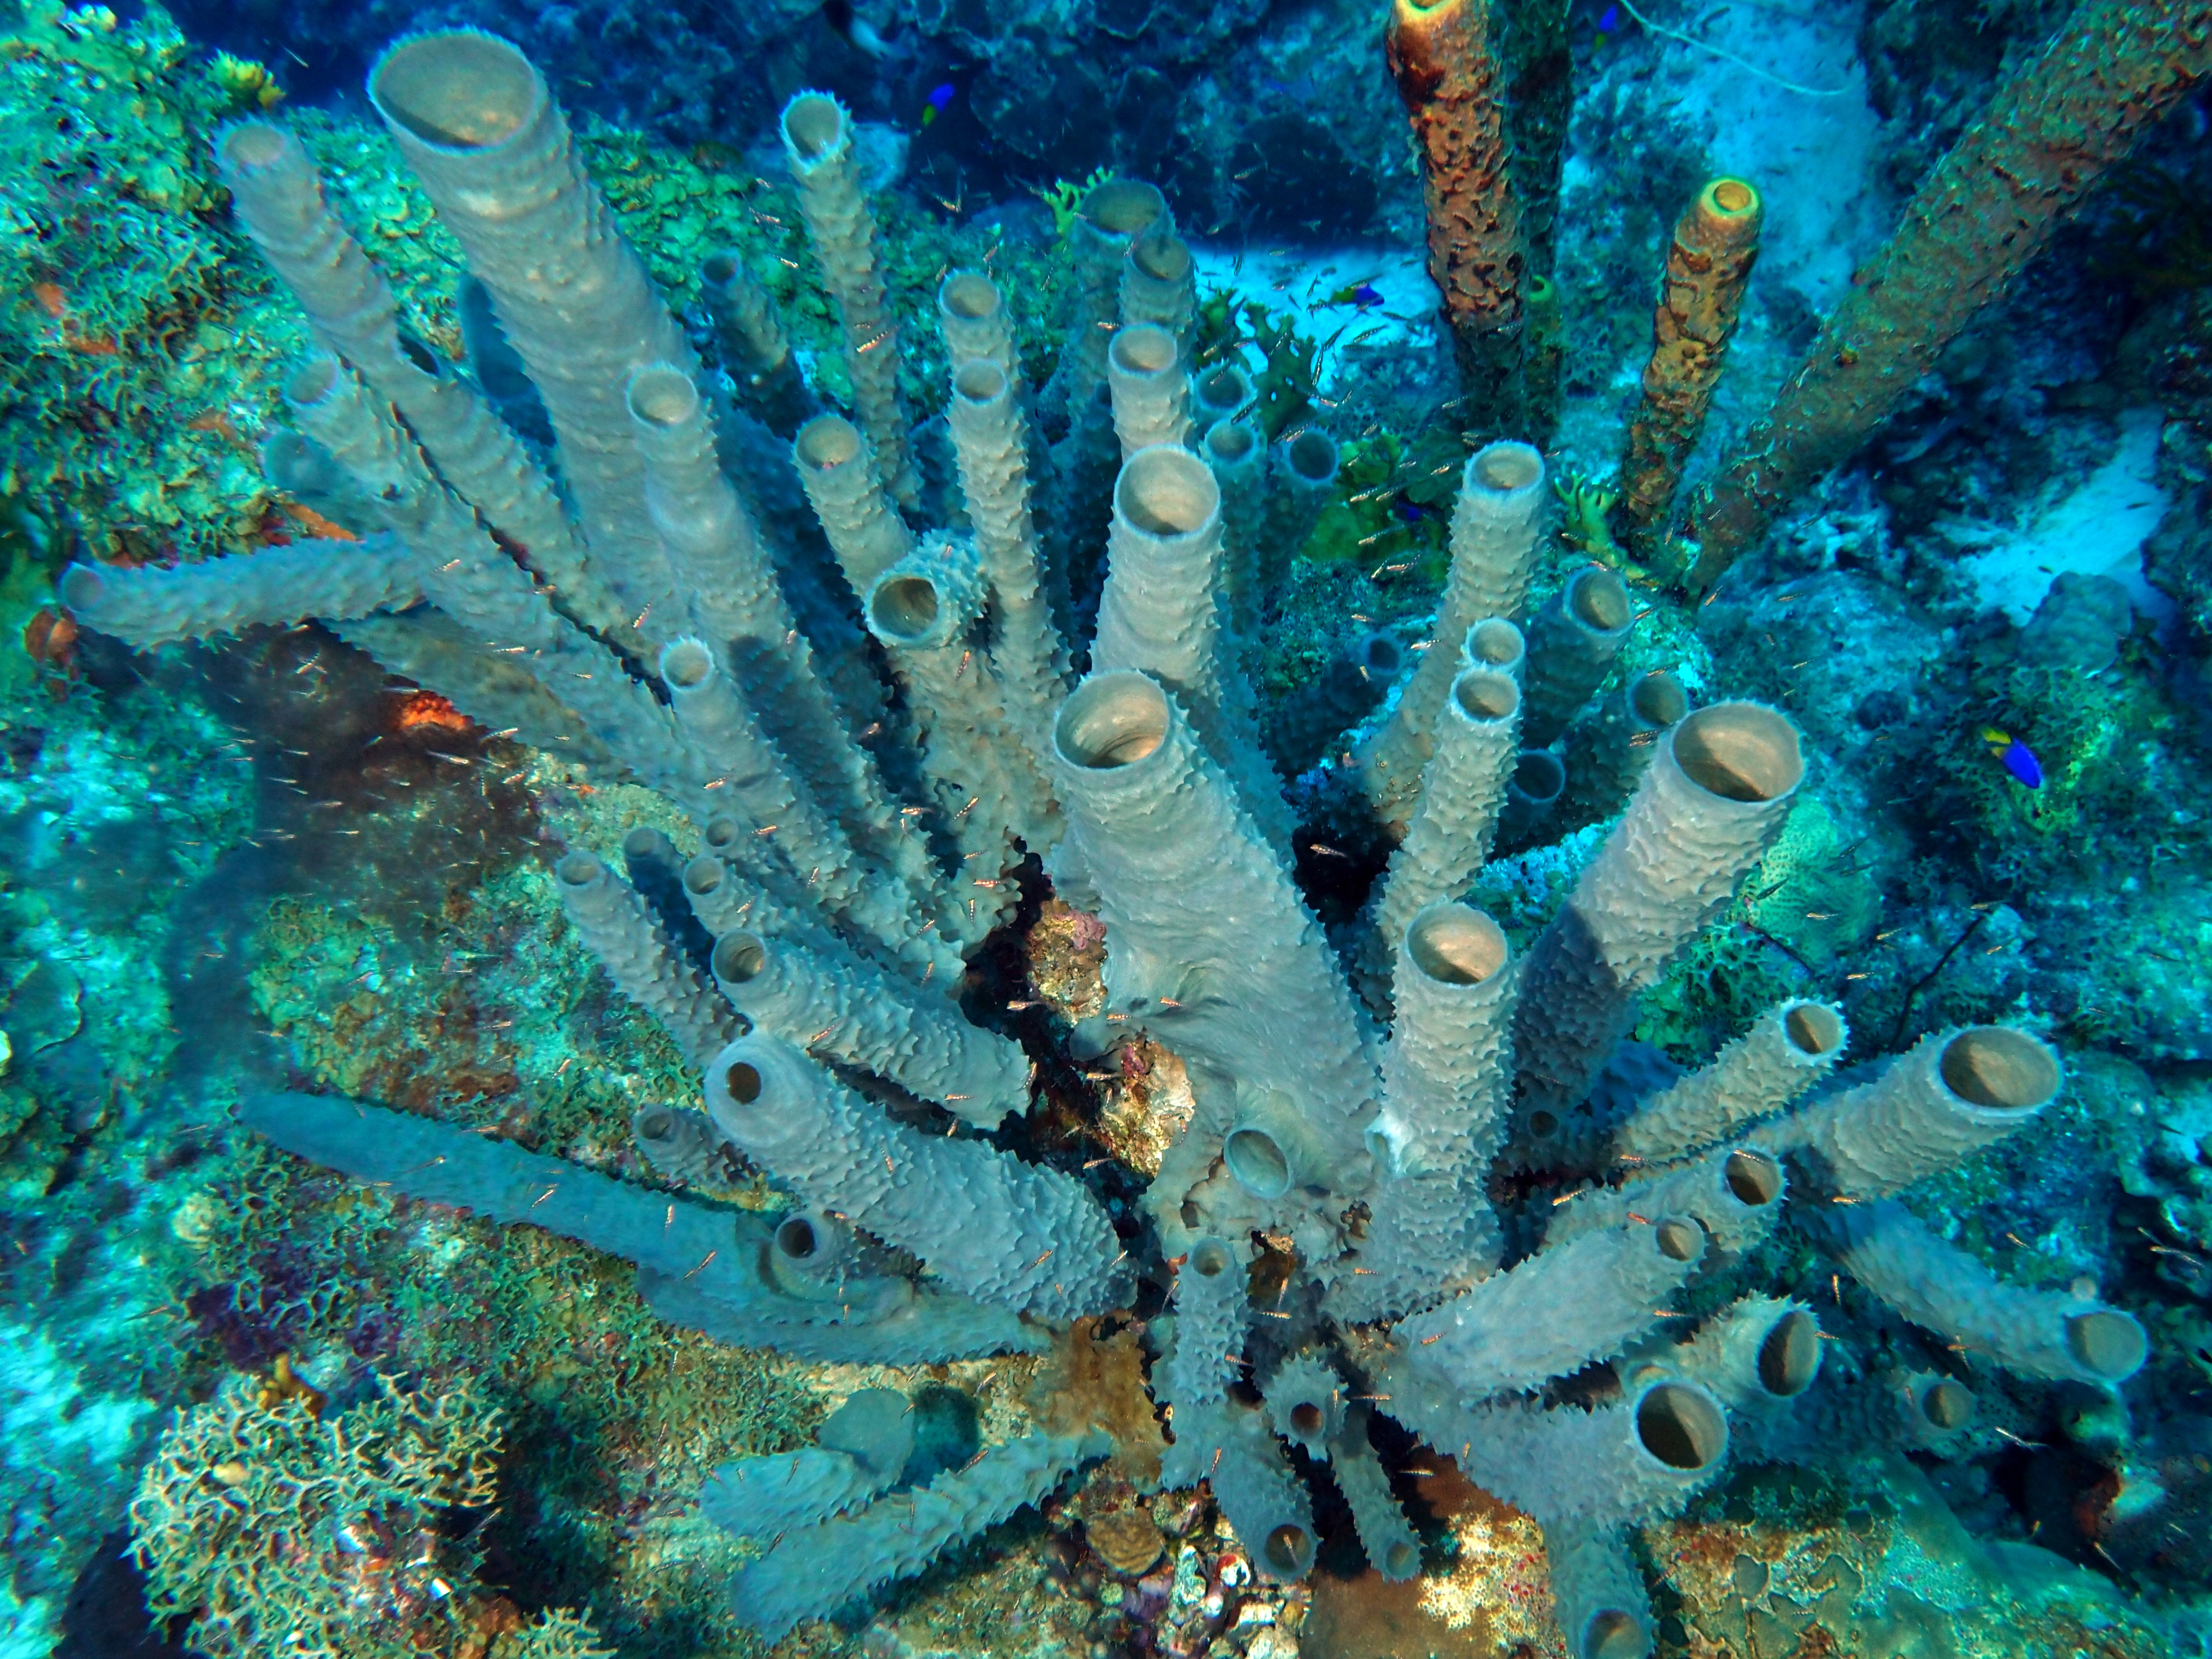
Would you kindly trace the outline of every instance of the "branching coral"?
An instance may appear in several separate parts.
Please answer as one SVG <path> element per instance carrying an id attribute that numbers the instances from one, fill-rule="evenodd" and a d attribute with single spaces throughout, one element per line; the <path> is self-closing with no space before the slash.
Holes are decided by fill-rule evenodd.
<path id="1" fill-rule="evenodd" d="M 824 1438 L 787 1533 L 732 1584 L 738 1615 L 772 1636 L 902 1575 L 1112 1452 L 1133 1481 L 1152 1483 L 1132 1333 L 1095 1338 L 1150 1283 L 1172 1300 L 1146 1327 L 1152 1394 L 1173 1408 L 1159 1482 L 1206 1483 L 1259 1573 L 1293 1580 L 1316 1559 L 1316 1505 L 1284 1443 L 1328 1459 L 1370 1557 L 1394 1579 L 1414 1571 L 1419 1547 L 1342 1383 L 1542 1522 L 1583 1659 L 1647 1649 L 1653 1624 L 1622 1528 L 1680 1509 L 1736 1459 L 1818 1455 L 1829 1423 L 1903 1443 L 1917 1431 L 1883 1394 L 1820 1381 L 1808 1311 L 1766 1292 L 1759 1241 L 1791 1225 L 1943 1339 L 1986 1335 L 1960 1312 L 1984 1287 L 1948 1255 L 1820 1229 L 1825 1203 L 1887 1194 L 2033 1121 L 2061 1083 L 2056 1055 L 2027 1033 L 1986 1027 L 1935 1034 L 1889 1067 L 1790 1112 L 1840 1036 L 1792 1006 L 1692 1079 L 1626 1038 L 1640 1000 L 1733 903 L 1788 823 L 1807 765 L 1795 726 L 1763 704 L 1651 702 L 1627 808 L 1525 951 L 1458 896 L 1484 860 L 1528 718 L 1547 741 L 1583 707 L 1636 618 L 1617 574 L 1589 566 L 1531 610 L 1546 483 L 1538 451 L 1498 442 L 1457 466 L 1451 573 L 1434 641 L 1354 773 L 1401 842 L 1352 939 L 1361 997 L 1291 876 L 1289 805 L 1260 750 L 1228 526 L 1236 447 L 1182 447 L 1175 317 L 1127 310 L 1145 285 L 1114 275 L 1173 234 L 1157 191 L 1121 180 L 1093 192 L 1076 222 L 1080 335 L 1054 376 L 1078 465 L 1037 486 L 1010 350 L 981 272 L 945 293 L 955 454 L 971 532 L 918 526 L 900 508 L 895 397 L 854 384 L 860 422 L 817 414 L 787 445 L 724 403 L 586 179 L 544 81 L 504 41 L 465 31 L 403 40 L 374 69 L 370 96 L 459 241 L 544 404 L 567 496 L 452 368 L 397 332 L 390 296 L 283 129 L 249 121 L 219 141 L 238 206 L 324 346 L 288 387 L 299 431 L 271 459 L 355 537 L 167 575 L 81 565 L 64 589 L 86 624 L 146 641 L 313 616 L 534 744 L 638 782 L 696 826 L 696 854 L 644 828 L 626 845 L 630 881 L 581 850 L 559 860 L 555 879 L 576 933 L 703 1076 L 703 1108 L 653 1105 L 635 1120 L 645 1156 L 679 1180 L 751 1162 L 799 1200 L 781 1222 L 661 1192 L 428 1120 L 325 1097 L 260 1096 L 240 1115 L 279 1146 L 403 1194 L 563 1234 L 629 1261 L 664 1319 L 810 1358 L 920 1362 L 1059 1348 L 1068 1387 L 970 1465 L 897 1491 L 873 1439 Z M 980 1133 L 1036 1109 L 1028 1057 L 975 1023 L 985 943 L 1011 914 L 1034 856 L 1065 901 L 1070 939 L 1107 951 L 1066 1054 L 1173 1056 L 1190 1095 L 1138 1204 L 1107 1198 L 1108 1180 Z M 1088 676 L 1070 687 L 1067 615 L 1095 444 L 1121 428 Z M 2073 1376 L 2115 1382 L 2139 1358 L 2125 1314 L 2087 1304 Z M 1295 523 L 1337 451 L 1313 428 L 1279 451 L 1273 523 Z M 813 232 L 826 261 L 872 244 L 864 202 Z M 802 94 L 809 155 L 836 154 L 842 109 Z M 1717 1313 L 1678 1346 L 1661 1334 L 1678 1297 Z M 855 647 L 865 625 L 900 684 L 895 704 Z M 781 481 L 778 451 L 798 468 L 812 519 Z M 2046 1365 L 2048 1341 L 1993 1353 Z"/>
<path id="2" fill-rule="evenodd" d="M 563 1610 L 526 1623 L 513 1605 L 473 1584 L 477 1553 L 445 1526 L 449 1511 L 483 1508 L 492 1501 L 501 1419 L 471 1386 L 434 1398 L 407 1393 L 382 1378 L 378 1395 L 341 1412 L 325 1413 L 322 1396 L 293 1380 L 292 1389 L 231 1387 L 208 1403 L 179 1412 L 143 1474 L 130 1512 L 137 1553 L 149 1577 L 149 1604 L 157 1617 L 190 1615 L 194 1646 L 216 1657 L 285 1651 L 325 1659 L 367 1659 L 434 1653 L 460 1659 L 547 1659 L 605 1654 L 584 1622 Z M 291 1379 L 280 1358 L 277 1381 Z"/>

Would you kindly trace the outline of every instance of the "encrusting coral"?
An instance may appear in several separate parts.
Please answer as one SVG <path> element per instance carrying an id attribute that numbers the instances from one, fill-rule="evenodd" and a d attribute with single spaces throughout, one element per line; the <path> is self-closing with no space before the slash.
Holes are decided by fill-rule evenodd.
<path id="1" fill-rule="evenodd" d="M 915 531 L 901 508 L 906 435 L 854 373 L 858 423 L 817 414 L 785 443 L 726 403 L 605 215 L 542 76 L 506 42 L 461 30 L 404 39 L 375 65 L 370 98 L 458 237 L 544 402 L 568 496 L 448 363 L 398 330 L 389 292 L 330 212 L 294 139 L 257 119 L 217 141 L 240 211 L 324 347 L 290 383 L 298 430 L 270 445 L 270 465 L 357 537 L 160 573 L 79 565 L 63 592 L 85 625 L 147 641 L 315 616 L 483 720 L 644 784 L 699 826 L 692 859 L 654 830 L 632 836 L 629 883 L 584 851 L 561 859 L 556 878 L 575 931 L 703 1074 L 703 1108 L 647 1107 L 635 1121 L 646 1154 L 672 1175 L 756 1165 L 799 1201 L 781 1221 L 659 1191 L 424 1119 L 326 1096 L 254 1097 L 241 1120 L 282 1148 L 400 1193 L 561 1233 L 631 1261 L 656 1313 L 719 1338 L 815 1359 L 915 1363 L 1054 1350 L 1066 1386 L 1032 1411 L 1036 1427 L 902 1490 L 876 1404 L 831 1419 L 780 1533 L 731 1584 L 737 1615 L 771 1638 L 904 1575 L 1103 1457 L 1140 1488 L 1206 1483 L 1258 1572 L 1297 1579 L 1316 1557 L 1316 1506 L 1285 1441 L 1334 1470 L 1370 1558 L 1392 1579 L 1416 1571 L 1419 1547 L 1356 1407 L 1382 1410 L 1543 1524 L 1577 1659 L 1646 1652 L 1655 1626 L 1624 1528 L 1676 1512 L 1731 1462 L 1823 1455 L 1838 1422 L 1901 1445 L 1923 1429 L 1875 1385 L 1822 1377 L 1808 1310 L 1764 1293 L 1755 1247 L 1790 1225 L 1916 1319 L 2033 1374 L 2115 1383 L 2142 1358 L 2131 1319 L 2091 1299 L 2021 1299 L 2002 1334 L 1970 1314 L 1990 1294 L 1970 1261 L 1887 1224 L 1830 1235 L 1826 1205 L 1888 1194 L 2033 1121 L 2062 1082 L 2052 1050 L 2002 1027 L 1945 1031 L 1846 1090 L 1818 1091 L 1842 1036 L 1815 1005 L 1791 1005 L 1692 1079 L 1626 1038 L 1638 999 L 1730 903 L 1781 832 L 1806 770 L 1796 728 L 1771 707 L 1732 701 L 1686 714 L 1662 696 L 1632 798 L 1559 912 L 1523 954 L 1459 896 L 1484 859 L 1537 708 L 1548 739 L 1588 701 L 1632 619 L 1617 576 L 1590 567 L 1530 612 L 1546 480 L 1534 448 L 1494 443 L 1462 468 L 1439 634 L 1358 770 L 1401 845 L 1353 941 L 1359 994 L 1291 876 L 1289 805 L 1261 752 L 1229 572 L 1223 451 L 1194 452 L 1172 304 L 1089 333 L 1056 382 L 1078 453 L 1122 430 L 1088 673 L 1048 596 L 1082 599 L 1084 462 L 1040 490 L 1020 389 L 981 272 L 942 289 L 966 532 Z M 963 1009 L 963 979 L 1036 860 L 1105 935 L 1102 1006 L 1066 1035 L 1079 1056 L 1143 1040 L 1181 1063 L 1194 1104 L 1137 1208 L 981 1133 L 1034 1107 L 1023 1055 Z M 1158 295 L 1105 267 L 1175 268 L 1158 195 L 1121 182 L 1086 223 L 1085 307 Z M 1172 1298 L 1143 1331 L 1173 1437 L 1161 1456 L 1126 1329 L 1140 1279 Z M 1315 428 L 1285 440 L 1270 487 L 1285 520 L 1336 448 Z M 787 123 L 802 164 L 839 154 L 843 110 L 803 93 Z M 871 241 L 857 197 L 814 230 L 826 266 Z M 1581 1184 L 1492 1207 L 1494 1167 Z M 728 1517 L 760 1472 L 741 1462 L 709 1483 L 707 1513 Z M 1692 1289 L 1714 1316 L 1672 1341 L 1673 1299 Z M 896 704 L 865 670 L 864 625 L 900 684 Z M 769 467 L 796 465 L 814 520 Z"/>

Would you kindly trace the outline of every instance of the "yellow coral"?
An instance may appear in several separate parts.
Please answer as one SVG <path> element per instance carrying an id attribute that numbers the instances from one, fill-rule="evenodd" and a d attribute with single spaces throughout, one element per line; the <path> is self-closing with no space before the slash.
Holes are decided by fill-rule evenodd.
<path id="1" fill-rule="evenodd" d="M 218 52 L 211 67 L 212 77 L 237 108 L 253 106 L 264 109 L 271 108 L 286 95 L 276 82 L 273 73 L 260 63 Z"/>

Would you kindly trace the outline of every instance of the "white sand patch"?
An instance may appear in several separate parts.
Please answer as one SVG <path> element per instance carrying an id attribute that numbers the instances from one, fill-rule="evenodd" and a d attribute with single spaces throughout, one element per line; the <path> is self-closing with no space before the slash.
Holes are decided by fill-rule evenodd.
<path id="1" fill-rule="evenodd" d="M 2162 621 L 2172 612 L 2172 602 L 2148 584 L 2144 576 L 2141 550 L 2170 504 L 2154 478 L 2164 418 L 2155 408 L 2137 407 L 2121 413 L 2116 445 L 2109 458 L 2073 490 L 2036 513 L 2024 526 L 2010 531 L 1993 529 L 1978 535 L 1968 526 L 1946 526 L 1944 534 L 1956 544 L 1981 544 L 1986 550 L 1963 562 L 1984 607 L 2002 609 L 2016 625 L 2027 623 L 2058 573 L 2108 575 L 2127 590 L 2139 613 Z"/>

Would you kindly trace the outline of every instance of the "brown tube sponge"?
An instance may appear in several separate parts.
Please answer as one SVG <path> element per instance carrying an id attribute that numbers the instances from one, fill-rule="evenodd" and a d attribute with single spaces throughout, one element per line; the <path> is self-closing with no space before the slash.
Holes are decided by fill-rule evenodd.
<path id="1" fill-rule="evenodd" d="M 1485 0 L 1395 0 L 1387 34 L 1387 58 L 1410 117 L 1422 158 L 1430 273 L 1442 296 L 1463 378 L 1474 400 L 1470 412 L 1476 424 L 1517 434 L 1523 400 L 1525 244 L 1502 123 L 1504 92 Z"/>
<path id="2" fill-rule="evenodd" d="M 1643 552 L 1664 534 L 1685 463 L 1698 443 L 1722 371 L 1727 343 L 1735 330 L 1746 283 L 1757 257 L 1763 206 L 1756 190 L 1741 179 L 1723 177 L 1708 183 L 1676 224 L 1654 318 L 1651 355 L 1643 374 L 1643 397 L 1630 428 L 1620 477 L 1620 505 L 1632 546 Z"/>
<path id="3" fill-rule="evenodd" d="M 1693 501 L 1687 533 L 1696 545 L 1683 581 L 1693 592 L 1709 589 L 1735 557 L 1759 540 L 1773 516 L 1812 481 L 1848 458 L 1932 365 L 1944 347 L 2007 289 L 2073 207 L 2160 117 L 2212 72 L 2212 4 L 2203 0 L 2091 0 L 2053 36 L 2040 57 L 2011 77 L 1908 204 L 1898 233 L 1859 274 L 1800 369 L 1785 382 L 1771 410 L 1741 439 L 1722 477 Z"/>

